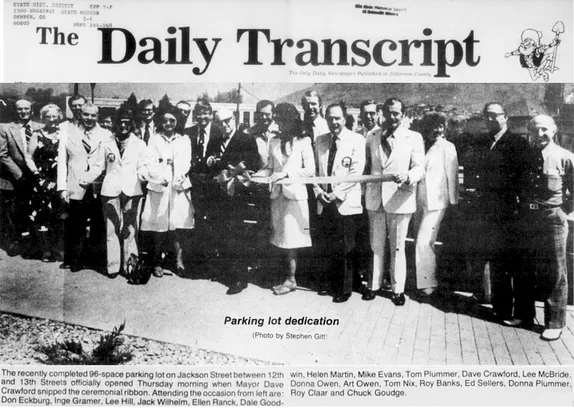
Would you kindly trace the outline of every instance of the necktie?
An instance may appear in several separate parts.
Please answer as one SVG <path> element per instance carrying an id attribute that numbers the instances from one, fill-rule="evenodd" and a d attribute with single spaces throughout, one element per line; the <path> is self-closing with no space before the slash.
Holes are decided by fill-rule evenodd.
<path id="1" fill-rule="evenodd" d="M 25 127 L 25 133 L 26 141 L 28 144 L 30 140 L 32 135 L 32 129 L 29 123 Z"/>
<path id="2" fill-rule="evenodd" d="M 82 141 L 82 143 L 85 149 L 86 153 L 88 153 L 88 155 L 91 151 L 90 136 L 88 131 L 86 131 L 84 137 Z"/>
<path id="3" fill-rule="evenodd" d="M 117 144 L 120 154 L 121 157 L 123 157 L 123 154 L 125 149 L 125 145 L 122 141 L 118 140 L 117 139 Z"/>
<path id="4" fill-rule="evenodd" d="M 144 137 L 144 141 L 146 144 L 147 145 L 149 141 L 150 137 L 150 128 L 149 124 L 146 124 L 145 127 Z"/>
<path id="5" fill-rule="evenodd" d="M 389 137 L 390 139 L 391 135 L 386 135 L 388 136 L 382 135 L 381 138 L 381 144 L 387 158 L 389 157 L 392 151 L 392 146 L 389 140 Z"/>
<path id="6" fill-rule="evenodd" d="M 337 151 L 338 146 L 337 145 L 338 138 L 334 136 L 333 135 L 331 145 L 329 151 L 328 162 L 327 171 L 327 175 L 330 176 L 332 175 L 333 165 L 334 165 L 334 161 Z M 327 192 L 330 193 L 333 191 L 333 186 L 332 184 L 328 184 L 327 188 Z"/>
<path id="7" fill-rule="evenodd" d="M 328 162 L 327 171 L 327 175 L 330 176 L 332 175 L 333 165 L 334 165 L 334 161 L 337 151 L 338 145 L 337 147 L 337 142 L 338 138 L 336 137 L 332 137 L 332 140 L 331 145 L 329 151 Z"/>
<path id="8" fill-rule="evenodd" d="M 203 154 L 204 149 L 205 131 L 205 129 L 201 129 L 200 132 L 197 145 L 198 149 L 198 156 L 203 158 L 204 152 Z"/>
<path id="9" fill-rule="evenodd" d="M 220 157 L 222 157 L 226 149 L 228 141 L 228 139 L 224 139 L 221 144 L 220 147 Z"/>

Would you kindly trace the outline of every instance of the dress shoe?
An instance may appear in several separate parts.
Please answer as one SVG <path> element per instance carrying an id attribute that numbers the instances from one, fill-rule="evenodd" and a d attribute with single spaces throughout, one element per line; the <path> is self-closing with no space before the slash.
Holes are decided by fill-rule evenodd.
<path id="1" fill-rule="evenodd" d="M 328 296 L 330 293 L 330 289 L 323 288 L 321 289 L 316 293 L 320 296 Z"/>
<path id="2" fill-rule="evenodd" d="M 369 289 L 366 289 L 363 291 L 362 300 L 366 301 L 370 301 L 375 299 L 376 297 L 376 293 L 373 291 Z"/>
<path id="3" fill-rule="evenodd" d="M 69 268 L 70 270 L 70 272 L 75 273 L 81 271 L 83 268 L 81 264 L 77 263 L 71 263 Z"/>
<path id="4" fill-rule="evenodd" d="M 383 278 L 382 289 L 385 290 L 391 290 L 392 288 L 392 286 L 389 280 L 385 278 L 384 280 Z"/>
<path id="5" fill-rule="evenodd" d="M 163 277 L 164 274 L 163 269 L 161 266 L 155 266 L 152 273 L 154 276 L 159 278 Z"/>
<path id="6" fill-rule="evenodd" d="M 70 267 L 70 263 L 68 262 L 62 262 L 59 267 L 59 269 L 69 269 Z"/>
<path id="7" fill-rule="evenodd" d="M 554 341 L 558 340 L 561 336 L 562 329 L 545 329 L 542 334 L 540 338 L 543 340 L 548 341 Z"/>
<path id="8" fill-rule="evenodd" d="M 52 261 L 55 262 L 62 262 L 64 258 L 63 253 L 61 252 L 56 251 L 52 253 Z"/>
<path id="9" fill-rule="evenodd" d="M 276 288 L 273 289 L 273 294 L 276 295 L 285 295 L 290 293 L 296 291 L 297 287 L 296 285 L 281 285 L 280 287 Z"/>
<path id="10" fill-rule="evenodd" d="M 513 318 L 509 319 L 505 319 L 501 322 L 506 326 L 511 327 L 518 327 L 522 325 L 523 320 L 521 319 L 516 318 Z"/>
<path id="11" fill-rule="evenodd" d="M 21 253 L 22 249 L 20 244 L 16 242 L 12 242 L 6 250 L 7 255 L 11 257 L 13 257 L 18 255 Z"/>
<path id="12" fill-rule="evenodd" d="M 434 287 L 429 287 L 431 288 L 427 288 L 421 289 L 418 291 L 418 294 L 422 297 L 428 297 L 432 296 L 435 292 L 436 288 Z"/>
<path id="13" fill-rule="evenodd" d="M 107 275 L 108 279 L 116 279 L 120 274 L 120 272 L 115 272 L 117 273 L 108 273 Z"/>
<path id="14" fill-rule="evenodd" d="M 347 301 L 351 296 L 351 294 L 339 294 L 333 298 L 333 303 L 343 303 Z"/>
<path id="15" fill-rule="evenodd" d="M 46 263 L 49 262 L 51 262 L 52 257 L 52 253 L 48 251 L 44 251 L 42 254 L 41 260 Z"/>
<path id="16" fill-rule="evenodd" d="M 508 327 L 514 327 L 531 328 L 535 325 L 534 324 L 533 320 L 525 320 L 517 318 L 513 318 L 509 319 L 506 319 L 502 320 L 502 324 Z"/>
<path id="17" fill-rule="evenodd" d="M 228 295 L 233 295 L 241 293 L 244 289 L 246 289 L 248 285 L 247 282 L 243 282 L 239 281 L 230 286 L 226 293 Z"/>
<path id="18" fill-rule="evenodd" d="M 404 293 L 393 293 L 391 300 L 395 306 L 404 306 L 406 301 Z"/>

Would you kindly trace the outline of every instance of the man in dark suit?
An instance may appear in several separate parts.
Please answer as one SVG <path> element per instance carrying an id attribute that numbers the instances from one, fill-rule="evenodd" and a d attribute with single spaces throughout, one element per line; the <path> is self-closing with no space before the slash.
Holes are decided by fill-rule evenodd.
<path id="1" fill-rule="evenodd" d="M 69 98 L 67 103 L 70 110 L 72 114 L 72 118 L 68 122 L 68 124 L 72 124 L 76 126 L 79 126 L 81 122 L 81 115 L 82 107 L 87 101 L 85 97 L 79 94 L 75 94 Z"/>
<path id="2" fill-rule="evenodd" d="M 155 113 L 156 109 L 154 102 L 150 99 L 142 99 L 138 104 L 137 108 L 137 112 L 138 116 L 135 128 L 134 133 L 147 144 L 151 138 L 155 137 L 156 131 L 157 126 L 154 120 Z"/>
<path id="3" fill-rule="evenodd" d="M 223 268 L 228 269 L 229 288 L 227 292 L 228 295 L 238 294 L 248 286 L 248 263 L 254 247 L 247 243 L 246 237 L 254 236 L 257 227 L 252 223 L 246 223 L 245 220 L 250 220 L 249 206 L 254 200 L 253 192 L 236 184 L 232 197 L 226 192 L 222 193 L 218 202 L 219 219 L 217 224 L 219 231 L 228 231 L 225 235 L 221 233 L 223 247 L 222 254 Z M 235 117 L 232 112 L 226 109 L 218 111 L 218 119 L 223 130 L 223 139 L 220 145 L 220 158 L 208 158 L 207 165 L 212 167 L 218 172 L 240 165 L 247 170 L 257 171 L 259 157 L 257 144 L 253 136 L 245 133 L 242 129 L 237 129 Z"/>
<path id="4" fill-rule="evenodd" d="M 190 175 L 192 182 L 192 196 L 195 212 L 194 244 L 191 253 L 195 263 L 201 263 L 218 256 L 217 243 L 219 239 L 218 233 L 214 227 L 218 213 L 216 206 L 219 196 L 219 188 L 213 180 L 216 175 L 216 171 L 212 165 L 208 166 L 207 161 L 211 162 L 220 157 L 220 151 L 223 135 L 222 130 L 213 124 L 213 109 L 209 102 L 201 100 L 196 103 L 193 110 L 193 116 L 196 124 L 184 132 L 191 138 L 192 156 Z"/>
<path id="5" fill-rule="evenodd" d="M 483 110 L 483 118 L 488 131 L 483 137 L 485 141 L 480 151 L 480 166 L 476 171 L 477 208 L 481 211 L 482 229 L 477 235 L 478 247 L 482 254 L 478 253 L 481 267 L 475 273 L 481 273 L 484 263 L 490 261 L 493 310 L 498 320 L 508 323 L 511 321 L 513 308 L 513 288 L 512 281 L 518 270 L 518 257 L 516 245 L 518 241 L 520 201 L 525 193 L 529 163 L 529 145 L 525 139 L 511 133 L 508 129 L 508 115 L 500 103 L 492 102 L 486 104 Z"/>
<path id="6" fill-rule="evenodd" d="M 178 133 L 190 135 L 189 134 L 191 127 L 187 127 L 188 120 L 192 110 L 190 103 L 184 100 L 180 100 L 175 106 L 175 110 L 178 116 L 176 121 L 178 121 L 176 130 Z"/>
<path id="7" fill-rule="evenodd" d="M 39 129 L 43 126 L 31 120 L 32 104 L 29 100 L 21 99 L 16 102 L 17 120 L 4 126 L 0 129 L 0 195 L 2 210 L 2 224 L 7 225 L 7 229 L 4 233 L 8 245 L 7 252 L 12 256 L 19 254 L 23 235 L 27 236 L 31 233 L 30 216 L 32 211 L 31 204 L 35 176 L 31 169 L 35 169 L 29 152 L 28 145 L 33 132 Z"/>

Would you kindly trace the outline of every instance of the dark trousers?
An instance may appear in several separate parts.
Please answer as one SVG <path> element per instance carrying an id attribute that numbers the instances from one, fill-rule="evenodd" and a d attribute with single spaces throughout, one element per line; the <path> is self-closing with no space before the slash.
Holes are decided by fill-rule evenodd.
<path id="1" fill-rule="evenodd" d="M 523 255 L 521 272 L 515 281 L 516 302 L 515 307 L 515 317 L 530 321 L 535 315 L 534 303 L 537 297 L 545 302 L 545 327 L 552 329 L 559 329 L 564 327 L 566 323 L 566 310 L 568 290 L 567 274 L 566 247 L 568 232 L 568 224 L 566 216 L 561 207 L 552 209 L 526 210 L 524 214 L 522 248 Z"/>
<path id="2" fill-rule="evenodd" d="M 221 224 L 221 213 L 219 210 L 221 195 L 219 190 L 219 186 L 213 183 L 198 181 L 194 181 L 194 186 L 192 189 L 192 198 L 195 214 L 195 227 L 191 233 L 193 245 L 187 249 L 189 249 L 191 259 L 195 262 L 204 262 L 216 257 L 221 250 L 220 234 L 218 224 Z"/>
<path id="3" fill-rule="evenodd" d="M 30 233 L 32 230 L 32 224 L 31 215 L 33 210 L 31 204 L 33 192 L 33 186 L 30 184 L 17 185 L 14 190 L 0 190 L 0 206 L 2 214 L 2 223 L 6 222 L 7 227 L 5 233 L 6 239 L 14 241 L 20 241 L 23 233 Z"/>
<path id="4" fill-rule="evenodd" d="M 518 245 L 520 241 L 520 222 L 519 217 L 516 213 L 503 210 L 497 213 L 489 213 L 486 219 L 484 238 L 486 241 L 484 246 L 489 251 L 486 258 L 490 263 L 490 274 L 492 294 L 492 301 L 493 309 L 497 316 L 504 320 L 513 317 L 514 300 L 517 289 L 514 282 L 520 273 L 520 257 Z"/>
<path id="5" fill-rule="evenodd" d="M 229 283 L 242 282 L 247 283 L 248 279 L 248 267 L 255 262 L 257 255 L 257 245 L 253 240 L 257 239 L 259 226 L 254 222 L 250 209 L 254 197 L 252 192 L 243 190 L 234 194 L 234 198 L 222 193 L 218 202 L 219 216 L 215 224 L 218 231 L 219 245 L 221 253 L 220 258 L 221 264 L 219 268 L 224 274 L 223 279 Z"/>
<path id="6" fill-rule="evenodd" d="M 94 264 L 98 265 L 105 261 L 105 225 L 101 200 L 93 195 L 92 190 L 88 188 L 82 200 L 70 200 L 66 222 L 65 253 L 65 262 L 74 265 Z M 89 225 L 89 241 L 87 238 L 87 228 Z"/>
<path id="7" fill-rule="evenodd" d="M 13 190 L 0 190 L 0 225 L 2 229 L 2 246 L 8 246 L 17 240 L 16 225 L 17 225 L 16 218 L 16 208 L 14 194 Z"/>
<path id="8" fill-rule="evenodd" d="M 321 286 L 332 289 L 338 294 L 350 294 L 356 284 L 360 282 L 354 257 L 355 251 L 356 226 L 360 215 L 341 215 L 338 210 L 335 203 L 323 208 L 322 214 L 317 218 L 318 236 L 317 246 L 318 254 L 317 258 L 320 262 Z"/>

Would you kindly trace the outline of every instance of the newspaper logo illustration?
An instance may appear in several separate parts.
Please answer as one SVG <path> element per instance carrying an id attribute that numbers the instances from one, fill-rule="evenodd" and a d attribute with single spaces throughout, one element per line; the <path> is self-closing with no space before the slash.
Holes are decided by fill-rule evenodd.
<path id="1" fill-rule="evenodd" d="M 557 21 L 553 26 L 552 31 L 555 35 L 554 39 L 548 44 L 542 44 L 543 32 L 533 29 L 526 29 L 522 32 L 521 39 L 521 43 L 517 49 L 511 52 L 504 54 L 506 58 L 513 56 L 519 56 L 521 66 L 527 69 L 532 80 L 535 81 L 542 77 L 545 82 L 549 82 L 550 74 L 559 69 L 556 65 L 557 52 L 560 41 L 560 34 L 564 33 L 564 25 L 562 21 Z"/>

